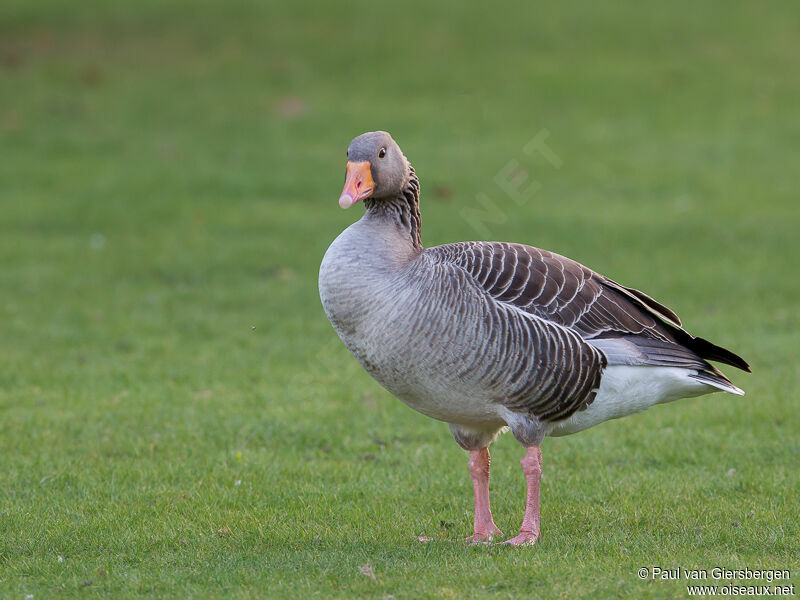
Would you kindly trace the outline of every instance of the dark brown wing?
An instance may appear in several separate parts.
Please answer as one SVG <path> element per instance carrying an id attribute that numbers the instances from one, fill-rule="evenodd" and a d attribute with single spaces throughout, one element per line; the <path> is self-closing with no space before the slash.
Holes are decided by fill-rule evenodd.
<path id="1" fill-rule="evenodd" d="M 427 252 L 464 270 L 494 299 L 576 331 L 586 340 L 606 337 L 631 336 L 671 342 L 686 347 L 702 359 L 712 360 L 731 365 L 750 372 L 749 366 L 741 357 L 704 339 L 692 336 L 682 328 L 678 315 L 640 291 L 625 287 L 564 256 L 525 245 L 493 242 L 463 242 L 430 248 Z"/>

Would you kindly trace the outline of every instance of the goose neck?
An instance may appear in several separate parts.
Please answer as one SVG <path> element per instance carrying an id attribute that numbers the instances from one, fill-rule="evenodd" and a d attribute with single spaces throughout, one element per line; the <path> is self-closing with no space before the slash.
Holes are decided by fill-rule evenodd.
<path id="1" fill-rule="evenodd" d="M 413 168 L 409 164 L 409 177 L 401 192 L 394 199 L 378 199 L 370 198 L 365 201 L 366 211 L 365 217 L 369 219 L 377 219 L 394 223 L 404 240 L 408 242 L 414 250 L 421 252 L 423 248 L 421 241 L 421 216 L 419 204 L 420 198 L 420 184 Z"/>

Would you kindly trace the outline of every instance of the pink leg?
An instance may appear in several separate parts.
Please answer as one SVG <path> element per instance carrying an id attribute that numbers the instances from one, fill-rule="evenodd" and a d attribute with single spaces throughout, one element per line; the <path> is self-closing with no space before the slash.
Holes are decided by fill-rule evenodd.
<path id="1" fill-rule="evenodd" d="M 513 545 L 533 545 L 540 536 L 540 507 L 539 503 L 540 493 L 540 485 L 542 470 L 542 458 L 540 446 L 527 447 L 526 453 L 521 462 L 527 485 L 527 492 L 526 509 L 519 535 L 503 543 Z"/>
<path id="2" fill-rule="evenodd" d="M 470 475 L 473 483 L 475 504 L 474 525 L 474 535 L 468 538 L 467 541 L 476 542 L 485 542 L 490 541 L 496 536 L 504 536 L 499 528 L 494 524 L 490 508 L 489 493 L 489 481 L 490 459 L 488 448 L 483 448 L 476 451 L 470 451 L 469 466 Z"/>

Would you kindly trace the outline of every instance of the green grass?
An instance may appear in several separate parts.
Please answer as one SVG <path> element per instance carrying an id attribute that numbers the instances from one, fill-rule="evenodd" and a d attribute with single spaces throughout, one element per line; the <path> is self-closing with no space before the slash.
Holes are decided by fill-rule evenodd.
<path id="1" fill-rule="evenodd" d="M 641 566 L 800 568 L 798 397 L 800 214 L 796 184 L 800 126 L 800 11 L 795 3 L 502 3 L 487 10 L 452 1 L 403 3 L 85 2 L 6 0 L 0 12 L 0 597 L 278 597 L 465 598 L 687 596 L 683 582 L 640 581 L 635 572 Z M 392 131 L 422 179 L 425 245 L 484 237 L 524 242 L 558 251 L 655 296 L 679 312 L 690 330 L 740 352 L 752 363 L 754 375 L 730 374 L 748 394 L 687 400 L 544 444 L 543 539 L 533 548 L 470 547 L 441 541 L 419 545 L 417 534 L 452 540 L 470 533 L 472 503 L 465 457 L 443 425 L 410 411 L 373 382 L 342 347 L 321 311 L 316 270 L 328 243 L 364 209 L 338 210 L 347 142 L 358 133 L 379 127 Z M 508 534 L 520 525 L 524 494 L 519 445 L 507 435 L 493 445 L 493 507 L 498 525 Z M 541 187 L 520 207 L 498 186 L 495 177 L 514 159 Z M 544 129 L 562 167 L 523 153 L 524 144 Z M 501 209 L 494 220 L 471 224 L 480 191 Z"/>

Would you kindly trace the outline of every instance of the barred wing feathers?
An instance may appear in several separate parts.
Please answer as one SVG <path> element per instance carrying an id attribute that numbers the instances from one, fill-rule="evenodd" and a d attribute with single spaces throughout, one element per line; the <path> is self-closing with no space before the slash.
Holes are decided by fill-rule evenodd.
<path id="1" fill-rule="evenodd" d="M 562 351 L 559 330 L 565 328 L 577 333 L 583 340 L 602 350 L 609 360 L 618 364 L 643 364 L 665 366 L 680 366 L 697 370 L 721 385 L 729 384 L 735 389 L 720 371 L 706 361 L 711 360 L 731 365 L 749 372 L 749 366 L 741 357 L 702 338 L 693 336 L 682 328 L 680 319 L 673 311 L 642 292 L 622 285 L 566 257 L 544 250 L 519 244 L 492 242 L 463 242 L 426 249 L 435 260 L 452 264 L 467 273 L 473 281 L 497 302 L 514 307 L 547 322 L 562 326 L 534 333 L 551 336 L 539 342 L 542 350 L 553 353 L 552 360 L 560 359 Z M 588 407 L 593 397 L 584 386 L 576 385 L 582 397 L 580 401 L 568 402 L 563 399 L 556 404 L 576 409 Z M 556 410 L 557 415 L 541 413 L 542 406 L 532 412 L 541 418 L 565 418 L 562 410 Z M 589 376 L 594 384 L 597 377 L 596 362 L 583 376 Z M 512 408 L 522 408 L 522 399 L 517 399 Z"/>

